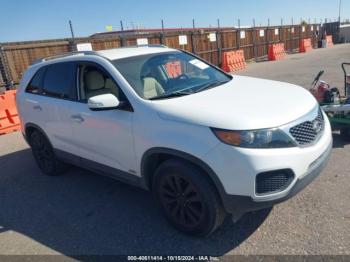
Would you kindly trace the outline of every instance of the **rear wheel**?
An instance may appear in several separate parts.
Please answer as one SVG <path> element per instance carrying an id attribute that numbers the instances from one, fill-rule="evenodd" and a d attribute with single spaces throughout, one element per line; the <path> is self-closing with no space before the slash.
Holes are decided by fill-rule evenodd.
<path id="1" fill-rule="evenodd" d="M 57 159 L 55 155 L 51 145 L 46 137 L 39 131 L 35 131 L 31 133 L 29 142 L 35 159 L 37 164 L 42 172 L 47 175 L 54 176 L 59 175 L 66 171 L 67 165 L 61 161 Z"/>
<path id="2" fill-rule="evenodd" d="M 188 234 L 200 236 L 205 236 L 215 231 L 222 223 L 225 219 L 226 215 L 218 195 L 214 187 L 203 172 L 192 164 L 180 160 L 172 159 L 166 161 L 160 165 L 156 172 L 153 183 L 153 192 L 163 212 L 169 221 L 179 230 Z"/>

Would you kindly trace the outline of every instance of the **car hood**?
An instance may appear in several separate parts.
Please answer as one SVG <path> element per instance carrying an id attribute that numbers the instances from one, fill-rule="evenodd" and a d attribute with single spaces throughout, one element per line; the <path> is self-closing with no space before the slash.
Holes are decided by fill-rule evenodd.
<path id="1" fill-rule="evenodd" d="M 168 99 L 160 100 L 153 100 L 152 105 L 157 111 L 161 118 L 174 121 L 179 121 L 211 127 L 233 130 L 244 130 L 270 128 L 280 126 L 295 120 L 309 113 L 317 104 L 315 98 L 305 89 L 301 87 L 287 83 L 255 78 L 239 76 L 234 76 L 231 81 L 223 85 L 191 95 Z"/>

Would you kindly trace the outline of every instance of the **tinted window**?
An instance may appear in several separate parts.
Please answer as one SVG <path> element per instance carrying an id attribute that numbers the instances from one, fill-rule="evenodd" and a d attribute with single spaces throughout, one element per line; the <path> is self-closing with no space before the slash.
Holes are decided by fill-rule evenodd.
<path id="1" fill-rule="evenodd" d="M 43 94 L 49 96 L 60 98 L 71 99 L 76 99 L 75 78 L 76 72 L 76 68 L 74 63 L 59 63 L 51 65 L 47 66 L 47 67 L 44 79 L 43 88 Z"/>
<path id="2" fill-rule="evenodd" d="M 26 89 L 26 93 L 27 92 L 31 93 L 36 94 L 40 93 L 42 88 L 43 82 L 43 77 L 45 72 L 45 68 L 42 68 L 38 70 L 38 71 L 35 75 Z"/>

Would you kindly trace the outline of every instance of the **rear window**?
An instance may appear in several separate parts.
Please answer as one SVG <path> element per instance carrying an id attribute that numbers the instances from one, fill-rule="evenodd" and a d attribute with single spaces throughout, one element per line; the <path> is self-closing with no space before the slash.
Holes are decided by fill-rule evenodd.
<path id="1" fill-rule="evenodd" d="M 43 89 L 42 94 L 45 95 L 58 98 L 71 99 L 76 99 L 75 79 L 76 73 L 76 67 L 74 63 L 58 63 L 47 66 L 43 83 Z"/>

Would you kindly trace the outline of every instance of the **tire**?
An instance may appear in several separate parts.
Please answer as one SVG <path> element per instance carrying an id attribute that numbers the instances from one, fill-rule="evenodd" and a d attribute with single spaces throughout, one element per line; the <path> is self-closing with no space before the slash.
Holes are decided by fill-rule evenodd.
<path id="1" fill-rule="evenodd" d="M 341 137 L 346 141 L 349 141 L 350 143 L 350 128 L 343 128 L 345 129 L 341 129 L 340 132 Z"/>
<path id="2" fill-rule="evenodd" d="M 179 230 L 187 234 L 197 236 L 207 236 L 214 232 L 223 222 L 227 214 L 224 210 L 218 194 L 212 182 L 208 179 L 207 175 L 194 165 L 184 161 L 175 159 L 171 159 L 162 163 L 158 168 L 154 176 L 152 188 L 155 199 L 170 223 Z"/>
<path id="3" fill-rule="evenodd" d="M 53 149 L 50 143 L 46 137 L 42 133 L 38 131 L 33 131 L 30 136 L 29 140 L 33 155 L 38 166 L 43 173 L 50 176 L 55 176 L 60 175 L 66 171 L 68 166 L 57 158 L 54 153 Z"/>

